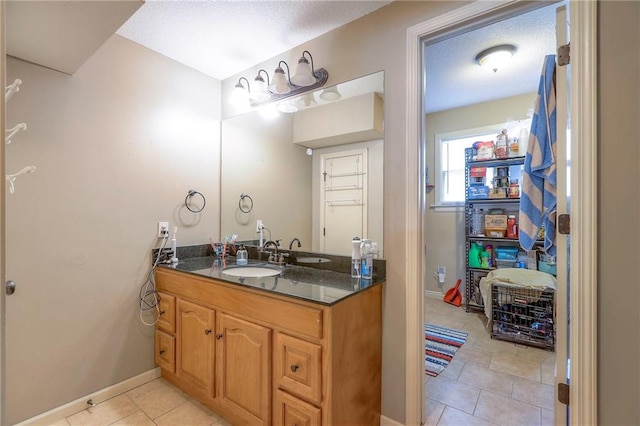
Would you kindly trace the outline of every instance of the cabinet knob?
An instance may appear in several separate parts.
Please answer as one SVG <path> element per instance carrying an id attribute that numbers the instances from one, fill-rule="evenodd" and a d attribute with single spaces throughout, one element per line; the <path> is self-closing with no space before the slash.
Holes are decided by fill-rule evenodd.
<path id="1" fill-rule="evenodd" d="M 161 310 L 160 312 L 159 310 L 159 315 L 161 316 L 165 314 L 165 311 Z"/>
<path id="2" fill-rule="evenodd" d="M 165 353 L 165 350 L 163 349 L 159 351 L 160 356 L 161 355 Z"/>
<path id="3" fill-rule="evenodd" d="M 296 364 L 294 364 L 290 366 L 291 371 L 295 373 L 298 369 L 300 367 Z"/>
<path id="4" fill-rule="evenodd" d="M 220 340 L 223 336 L 223 335 L 222 333 L 218 333 L 217 335 L 216 333 L 216 339 Z"/>
<path id="5" fill-rule="evenodd" d="M 206 329 L 205 328 L 204 333 L 207 335 L 211 334 L 212 330 L 210 329 Z"/>

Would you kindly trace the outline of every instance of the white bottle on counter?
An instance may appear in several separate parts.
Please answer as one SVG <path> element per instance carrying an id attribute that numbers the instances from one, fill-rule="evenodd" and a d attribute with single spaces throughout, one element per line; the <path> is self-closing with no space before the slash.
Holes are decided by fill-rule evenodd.
<path id="1" fill-rule="evenodd" d="M 361 251 L 360 247 L 361 245 L 361 241 L 359 237 L 355 237 L 352 241 L 352 251 L 351 276 L 360 278 L 361 262 Z"/>

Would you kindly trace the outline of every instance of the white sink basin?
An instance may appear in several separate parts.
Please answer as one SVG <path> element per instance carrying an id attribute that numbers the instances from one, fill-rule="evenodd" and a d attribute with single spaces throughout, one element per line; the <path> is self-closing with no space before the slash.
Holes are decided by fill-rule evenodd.
<path id="1" fill-rule="evenodd" d="M 222 270 L 222 273 L 229 276 L 248 278 L 257 278 L 275 276 L 280 274 L 281 270 L 268 267 L 260 266 L 232 266 L 226 268 Z"/>

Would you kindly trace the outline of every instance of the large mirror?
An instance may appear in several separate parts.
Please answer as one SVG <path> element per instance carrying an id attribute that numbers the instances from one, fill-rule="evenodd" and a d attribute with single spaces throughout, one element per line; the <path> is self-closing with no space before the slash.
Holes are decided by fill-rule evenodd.
<path id="1" fill-rule="evenodd" d="M 221 236 L 238 235 L 238 241 L 258 242 L 257 222 L 262 220 L 264 240 L 280 240 L 280 248 L 338 255 L 351 256 L 351 239 L 356 236 L 378 242 L 381 257 L 383 252 L 383 102 L 384 75 L 382 71 L 330 87 L 324 87 L 297 97 L 271 103 L 222 121 Z"/>

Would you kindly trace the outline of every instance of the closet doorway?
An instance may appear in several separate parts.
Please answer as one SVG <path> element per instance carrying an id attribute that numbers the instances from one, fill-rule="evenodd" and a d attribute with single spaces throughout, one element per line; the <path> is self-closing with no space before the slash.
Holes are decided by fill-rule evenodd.
<path id="1" fill-rule="evenodd" d="M 491 338 L 491 324 L 483 310 L 467 310 L 443 302 L 443 294 L 462 278 L 461 293 L 465 295 L 466 268 L 464 186 L 464 159 L 451 143 L 454 134 L 459 138 L 475 136 L 493 125 L 497 134 L 504 128 L 512 135 L 520 136 L 522 129 L 529 130 L 545 55 L 555 54 L 557 45 L 566 37 L 562 29 L 567 21 L 563 3 L 547 4 L 543 7 L 514 9 L 468 23 L 464 28 L 428 36 L 422 40 L 423 88 L 423 160 L 428 167 L 425 198 L 426 209 L 423 213 L 425 256 L 423 260 L 423 282 L 425 293 L 424 322 L 466 333 L 466 341 L 443 370 L 425 376 L 425 405 L 422 419 L 428 424 L 464 424 L 487 421 L 493 424 L 522 424 L 561 425 L 567 423 L 567 408 L 556 401 L 556 382 L 566 382 L 567 336 L 567 279 L 568 253 L 565 244 L 558 244 L 558 262 L 563 262 L 556 290 L 556 323 L 555 352 Z M 481 50 L 504 44 L 513 45 L 516 49 L 512 62 L 502 69 L 484 70 L 473 60 Z M 558 204 L 566 201 L 566 157 L 560 156 L 557 161 L 559 171 Z M 566 85 L 559 67 L 557 84 L 558 114 L 566 113 Z M 558 151 L 566 152 L 566 140 L 560 140 L 567 123 L 558 119 Z M 435 356 L 435 363 L 447 362 L 446 358 Z M 444 278 L 437 272 L 445 270 Z"/>

